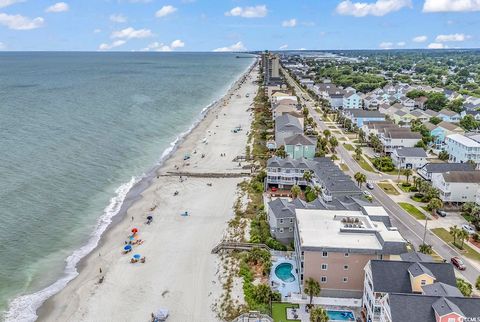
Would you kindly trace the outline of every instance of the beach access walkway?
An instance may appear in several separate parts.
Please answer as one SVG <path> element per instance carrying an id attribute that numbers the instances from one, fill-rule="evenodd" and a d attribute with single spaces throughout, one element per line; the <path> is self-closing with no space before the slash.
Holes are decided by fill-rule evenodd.
<path id="1" fill-rule="evenodd" d="M 250 177 L 252 173 L 248 172 L 228 173 L 216 173 L 208 172 L 204 173 L 196 172 L 167 172 L 167 173 L 159 175 L 160 176 L 174 176 L 202 178 L 237 178 Z"/>
<path id="2" fill-rule="evenodd" d="M 230 242 L 223 241 L 216 246 L 212 249 L 212 254 L 217 254 L 219 251 L 224 250 L 250 250 L 254 248 L 258 248 L 265 249 L 269 251 L 271 250 L 267 245 L 263 244 L 252 243 Z"/>

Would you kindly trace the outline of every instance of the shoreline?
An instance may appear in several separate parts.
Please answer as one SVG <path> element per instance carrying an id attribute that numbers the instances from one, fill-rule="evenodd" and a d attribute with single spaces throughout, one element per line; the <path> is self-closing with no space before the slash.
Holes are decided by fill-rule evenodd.
<path id="1" fill-rule="evenodd" d="M 200 127 L 210 119 L 211 124 L 213 114 L 224 106 L 231 98 L 241 83 L 257 65 L 258 59 L 253 56 L 252 62 L 227 89 L 225 93 L 202 110 L 197 118 L 187 130 L 179 134 L 169 147 L 164 150 L 160 159 L 155 165 L 139 177 L 133 177 L 130 182 L 122 184 L 116 191 L 116 195 L 110 199 L 110 204 L 105 208 L 104 213 L 98 220 L 96 227 L 88 241 L 75 250 L 66 260 L 66 264 L 63 275 L 59 277 L 56 281 L 39 291 L 25 295 L 19 296 L 9 303 L 8 309 L 3 316 L 7 322 L 12 320 L 33 321 L 39 319 L 51 309 L 50 300 L 61 292 L 87 269 L 88 263 L 94 256 L 95 252 L 107 244 L 109 236 L 115 228 L 126 221 L 128 210 L 143 200 L 145 191 L 151 187 L 169 160 L 173 158 L 179 149 L 196 131 Z M 75 258 L 78 252 L 87 247 L 92 247 L 87 253 L 79 258 Z M 113 208 L 113 214 L 109 218 L 104 218 L 108 208 Z M 69 259 L 77 260 L 73 265 L 69 265 Z M 127 190 L 122 197 L 121 193 L 122 188 Z M 105 225 L 103 231 L 101 225 Z M 95 245 L 91 246 L 92 240 Z M 69 269 L 73 271 L 67 273 Z"/>

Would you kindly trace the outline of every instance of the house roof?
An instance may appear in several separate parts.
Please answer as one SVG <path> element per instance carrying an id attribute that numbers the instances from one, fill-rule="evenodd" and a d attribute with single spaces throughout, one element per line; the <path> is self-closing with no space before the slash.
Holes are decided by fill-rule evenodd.
<path id="1" fill-rule="evenodd" d="M 439 116 L 440 114 L 443 115 L 450 116 L 448 117 L 454 116 L 459 114 L 455 112 L 444 108 L 445 109 L 443 109 L 438 112 Z"/>
<path id="2" fill-rule="evenodd" d="M 422 286 L 423 294 L 427 295 L 438 296 L 457 296 L 462 297 L 463 295 L 462 294 L 457 287 L 452 286 L 441 282 L 437 282 L 432 284 Z"/>
<path id="3" fill-rule="evenodd" d="M 464 315 L 462 311 L 457 305 L 446 298 L 445 297 L 441 297 L 436 301 L 432 304 L 432 307 L 436 313 L 440 316 L 443 316 L 452 313 L 456 313 L 462 316 Z"/>
<path id="4" fill-rule="evenodd" d="M 413 251 L 415 252 L 410 252 L 399 255 L 402 261 L 417 262 L 434 262 L 433 258 L 429 255 Z"/>
<path id="5" fill-rule="evenodd" d="M 472 171 L 475 169 L 475 165 L 468 163 L 429 163 L 422 167 L 427 173 L 443 173 L 451 171 Z"/>
<path id="6" fill-rule="evenodd" d="M 428 109 L 423 112 L 431 117 L 435 117 L 438 116 L 438 112 Z"/>
<path id="7" fill-rule="evenodd" d="M 426 153 L 422 148 L 414 147 L 400 147 L 402 148 L 397 148 L 395 149 L 395 153 L 400 156 L 407 157 L 425 157 L 426 159 L 427 155 Z"/>
<path id="8" fill-rule="evenodd" d="M 294 217 L 295 215 L 295 205 L 288 201 L 288 200 L 282 198 L 278 198 L 274 200 L 273 200 L 268 203 L 269 208 L 272 210 L 275 215 L 276 218 L 283 218 Z"/>
<path id="9" fill-rule="evenodd" d="M 427 268 L 419 262 L 415 262 L 408 268 L 408 272 L 414 277 L 416 277 L 425 274 L 435 278 L 434 274 Z"/>
<path id="10" fill-rule="evenodd" d="M 410 114 L 416 117 L 429 117 L 426 114 L 421 111 L 417 109 L 412 111 L 411 110 Z"/>
<path id="11" fill-rule="evenodd" d="M 416 139 L 420 140 L 422 138 L 421 134 L 414 132 L 407 128 L 385 128 L 384 131 L 385 136 L 390 138 L 401 139 Z"/>
<path id="12" fill-rule="evenodd" d="M 452 286 L 456 286 L 456 280 L 453 266 L 449 263 L 425 262 L 390 261 L 386 260 L 371 260 L 370 262 L 372 274 L 373 288 L 374 292 L 395 293 L 412 293 L 412 289 L 409 270 L 412 264 L 419 263 L 433 275 L 436 279 L 436 282 L 442 282 Z"/>
<path id="13" fill-rule="evenodd" d="M 295 134 L 295 135 L 285 138 L 285 145 L 316 145 L 316 139 L 314 138 L 308 137 L 302 134 Z"/>
<path id="14" fill-rule="evenodd" d="M 449 131 L 459 131 L 463 132 L 463 130 L 457 125 L 449 122 L 443 121 L 436 126 L 441 127 Z"/>
<path id="15" fill-rule="evenodd" d="M 346 114 L 350 114 L 357 118 L 360 117 L 370 117 L 383 118 L 385 117 L 384 114 L 380 113 L 379 111 L 373 110 L 353 109 L 345 109 L 344 112 Z"/>
<path id="16" fill-rule="evenodd" d="M 431 131 L 437 128 L 437 125 L 433 125 L 435 124 L 428 122 L 423 123 L 424 126 L 430 131 Z"/>
<path id="17" fill-rule="evenodd" d="M 446 172 L 442 174 L 445 181 L 446 182 L 468 183 L 480 183 L 480 171 L 449 171 L 451 172 Z"/>
<path id="18" fill-rule="evenodd" d="M 301 124 L 299 119 L 289 114 L 284 114 L 275 118 L 275 132 L 296 131 L 300 131 L 298 132 L 303 133 L 303 128 Z"/>
<path id="19" fill-rule="evenodd" d="M 390 309 L 392 321 L 411 321 L 436 322 L 435 310 L 444 314 L 449 314 L 448 310 L 461 310 L 463 317 L 475 317 L 480 316 L 480 298 L 456 297 L 444 297 L 415 294 L 389 294 Z M 450 303 L 445 303 L 437 302 L 443 298 L 447 299 Z M 457 307 L 451 306 L 450 302 Z M 435 308 L 433 307 L 436 302 Z"/>

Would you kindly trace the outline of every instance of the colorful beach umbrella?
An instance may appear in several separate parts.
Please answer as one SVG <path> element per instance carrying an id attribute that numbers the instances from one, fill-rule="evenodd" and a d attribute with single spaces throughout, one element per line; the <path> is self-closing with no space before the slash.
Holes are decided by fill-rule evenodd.
<path id="1" fill-rule="evenodd" d="M 141 256 L 140 254 L 137 254 L 133 255 L 133 258 L 138 260 L 139 258 L 140 260 Z"/>
<path id="2" fill-rule="evenodd" d="M 148 216 L 147 217 L 148 220 L 150 220 L 154 218 L 150 215 Z"/>
<path id="3" fill-rule="evenodd" d="M 132 249 L 132 246 L 130 245 L 125 245 L 124 248 L 125 251 L 128 251 Z"/>
<path id="4" fill-rule="evenodd" d="M 138 229 L 136 228 L 134 228 L 130 231 L 133 233 L 137 233 L 138 231 Z"/>

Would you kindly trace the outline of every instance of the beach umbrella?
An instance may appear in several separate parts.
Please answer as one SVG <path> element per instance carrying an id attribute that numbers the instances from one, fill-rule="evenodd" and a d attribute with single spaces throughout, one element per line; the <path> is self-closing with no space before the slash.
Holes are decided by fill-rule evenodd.
<path id="1" fill-rule="evenodd" d="M 134 228 L 130 231 L 133 233 L 137 233 L 138 231 L 138 229 L 136 228 Z"/>
<path id="2" fill-rule="evenodd" d="M 129 240 L 132 241 L 135 239 L 134 236 L 129 236 Z"/>
<path id="3" fill-rule="evenodd" d="M 154 218 L 150 215 L 148 216 L 147 217 L 148 220 L 152 220 Z"/>
<path id="4" fill-rule="evenodd" d="M 140 260 L 141 256 L 140 254 L 137 254 L 133 255 L 133 258 L 138 260 L 139 258 Z"/>
<path id="5" fill-rule="evenodd" d="M 125 251 L 128 251 L 132 249 L 132 246 L 130 245 L 125 245 L 124 248 Z"/>

